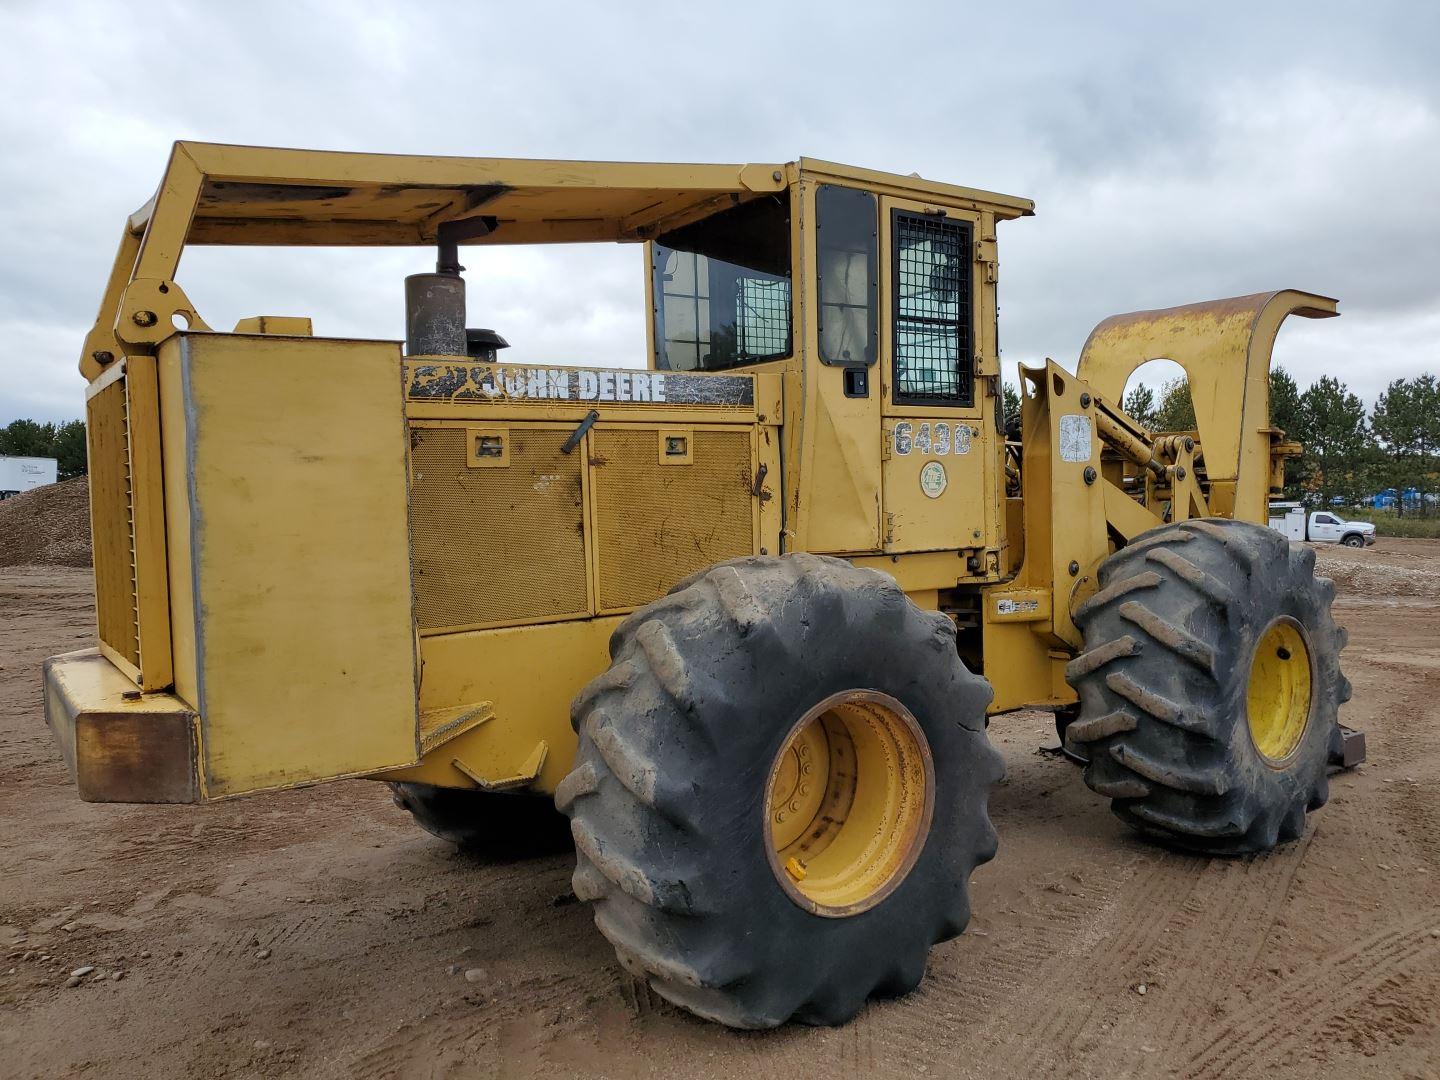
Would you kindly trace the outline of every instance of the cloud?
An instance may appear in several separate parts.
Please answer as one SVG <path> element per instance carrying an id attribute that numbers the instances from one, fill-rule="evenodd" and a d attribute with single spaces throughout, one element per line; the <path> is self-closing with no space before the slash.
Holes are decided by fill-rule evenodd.
<path id="1" fill-rule="evenodd" d="M 803 153 L 1035 197 L 1040 215 L 1001 232 L 1002 342 L 1007 363 L 1050 355 L 1072 364 L 1091 325 L 1109 313 L 1294 285 L 1340 297 L 1345 318 L 1285 329 L 1276 353 L 1302 384 L 1328 371 L 1370 399 L 1394 376 L 1438 369 L 1435 340 L 1440 311 L 1440 71 L 1434 63 L 1440 7 L 1397 3 L 1151 5 L 1020 3 L 984 17 L 955 4 L 918 4 L 898 16 L 872 4 L 676 6 L 534 3 L 437 9 L 370 2 L 150 3 L 141 18 L 124 3 L 21 2 L 0 6 L 9 64 L 0 79 L 0 233 L 0 420 L 78 416 L 84 395 L 75 367 L 126 215 L 150 196 L 175 138 L 372 151 L 647 160 L 785 160 Z M 645 347 L 639 248 L 491 250 L 469 260 L 473 319 L 514 341 L 516 359 L 637 364 Z M 311 314 L 320 333 L 400 336 L 402 275 L 428 266 L 429 253 L 193 250 L 179 277 L 214 326 L 256 313 Z"/>

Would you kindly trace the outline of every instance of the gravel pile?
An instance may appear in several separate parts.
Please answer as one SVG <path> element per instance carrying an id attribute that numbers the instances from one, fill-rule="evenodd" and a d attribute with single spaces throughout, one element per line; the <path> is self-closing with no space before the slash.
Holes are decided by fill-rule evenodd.
<path id="1" fill-rule="evenodd" d="M 0 566 L 54 565 L 88 567 L 92 561 L 87 477 L 81 477 L 38 488 L 0 502 Z"/>
<path id="2" fill-rule="evenodd" d="M 1381 538 L 1380 548 L 1348 549 L 1340 545 L 1316 545 L 1316 574 L 1333 579 L 1340 593 L 1379 598 L 1387 598 L 1404 596 L 1440 599 L 1440 571 L 1435 560 L 1424 555 L 1401 550 L 1386 550 L 1386 546 L 1394 547 L 1397 542 Z"/>

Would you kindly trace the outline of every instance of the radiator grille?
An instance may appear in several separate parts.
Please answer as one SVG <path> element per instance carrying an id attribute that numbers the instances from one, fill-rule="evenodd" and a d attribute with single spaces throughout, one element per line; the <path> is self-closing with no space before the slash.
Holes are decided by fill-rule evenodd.
<path id="1" fill-rule="evenodd" d="M 653 429 L 596 431 L 593 435 L 599 605 L 604 611 L 640 606 L 664 594 L 682 578 L 717 561 L 755 553 L 754 540 L 750 434 L 746 432 L 693 431 L 690 465 L 659 465 L 657 432 Z"/>
<path id="2" fill-rule="evenodd" d="M 87 407 L 92 538 L 99 640 L 133 665 L 139 668 L 139 649 L 132 493 L 128 440 L 128 416 L 125 379 L 121 377 L 90 398 Z"/>
<path id="3" fill-rule="evenodd" d="M 479 624 L 519 623 L 568 614 L 584 614 L 588 610 L 582 510 L 582 453 L 561 454 L 568 431 L 510 427 L 509 465 L 479 469 L 468 465 L 465 428 L 412 428 L 412 552 L 418 626 L 425 632 Z"/>

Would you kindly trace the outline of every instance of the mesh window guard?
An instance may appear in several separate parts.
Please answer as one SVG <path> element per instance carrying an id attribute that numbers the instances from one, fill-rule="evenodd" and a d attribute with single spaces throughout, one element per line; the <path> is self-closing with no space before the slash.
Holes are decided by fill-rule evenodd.
<path id="1" fill-rule="evenodd" d="M 743 359 L 772 357 L 786 354 L 790 348 L 790 282 L 784 281 L 741 276 L 738 282 L 739 292 L 736 316 L 737 356 Z"/>
<path id="2" fill-rule="evenodd" d="M 931 404 L 969 406 L 973 404 L 971 277 L 971 225 L 896 210 L 892 218 L 894 314 L 894 400 L 901 404 Z"/>

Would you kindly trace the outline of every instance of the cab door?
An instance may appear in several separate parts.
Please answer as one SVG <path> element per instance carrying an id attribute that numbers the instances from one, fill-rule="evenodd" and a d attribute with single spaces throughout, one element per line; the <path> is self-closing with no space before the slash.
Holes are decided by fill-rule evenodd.
<path id="1" fill-rule="evenodd" d="M 988 428 L 984 420 L 986 399 L 981 345 L 984 273 L 977 261 L 982 224 L 978 213 L 889 198 L 882 200 L 881 348 L 882 420 L 887 453 L 882 476 L 884 550 L 894 553 L 984 546 L 987 530 L 987 493 L 995 491 Z"/>
<path id="2" fill-rule="evenodd" d="M 1318 541 L 1334 541 L 1338 539 L 1338 525 L 1337 520 L 1334 516 L 1327 513 L 1317 513 L 1312 518 L 1311 539 Z"/>

